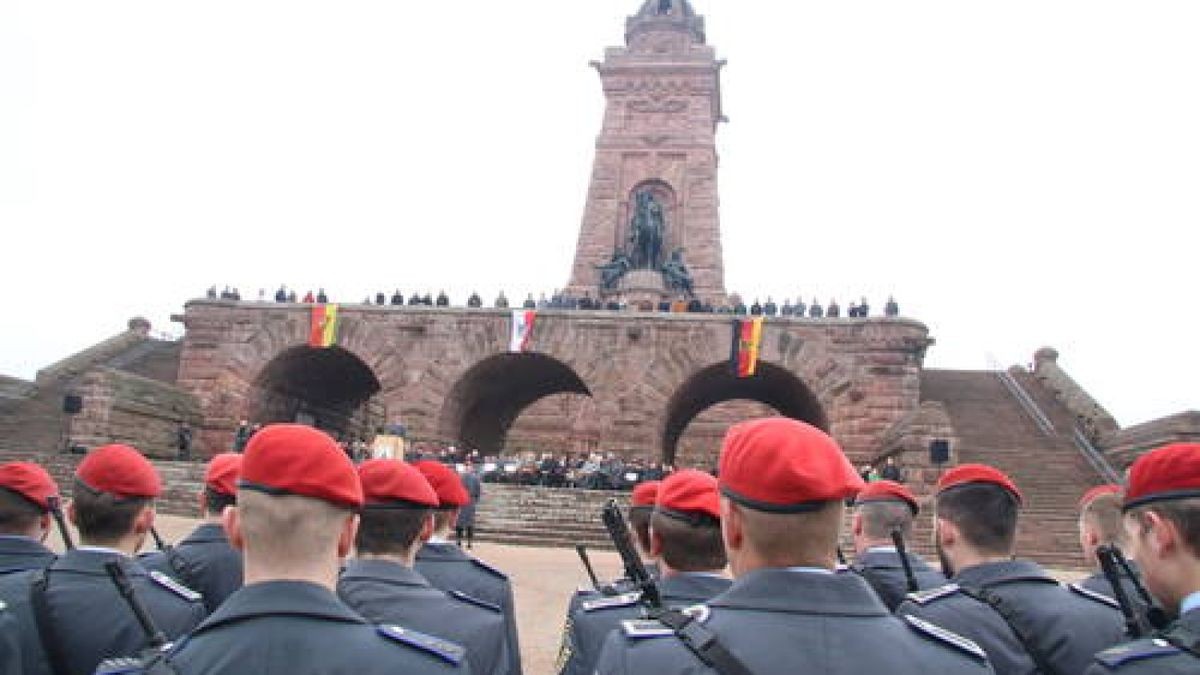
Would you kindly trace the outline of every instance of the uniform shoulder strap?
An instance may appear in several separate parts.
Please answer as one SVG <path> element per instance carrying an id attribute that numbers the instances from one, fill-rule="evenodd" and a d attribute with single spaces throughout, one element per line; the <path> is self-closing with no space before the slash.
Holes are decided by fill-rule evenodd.
<path id="1" fill-rule="evenodd" d="M 706 665 L 716 670 L 719 675 L 752 675 L 752 671 L 722 645 L 715 634 L 694 617 L 681 611 L 673 610 L 663 610 L 654 613 L 654 618 L 669 627 L 684 645 L 690 651 Z"/>
<path id="2" fill-rule="evenodd" d="M 959 585 L 959 591 L 994 610 L 1008 626 L 1023 648 L 1028 653 L 1041 675 L 1060 675 L 1058 671 L 1050 664 L 1046 656 L 1037 645 L 1033 636 L 1018 620 L 1015 611 L 1002 597 L 986 587 L 969 587 Z"/>
<path id="3" fill-rule="evenodd" d="M 56 675 L 66 675 L 70 672 L 67 668 L 61 641 L 51 616 L 48 602 L 49 572 L 45 569 L 35 571 L 31 580 L 30 589 L 30 602 L 40 643 L 47 658 L 51 671 Z"/>

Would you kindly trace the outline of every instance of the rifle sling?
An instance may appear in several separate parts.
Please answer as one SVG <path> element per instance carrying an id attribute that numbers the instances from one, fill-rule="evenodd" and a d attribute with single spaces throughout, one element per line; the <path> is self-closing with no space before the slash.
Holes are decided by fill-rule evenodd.
<path id="1" fill-rule="evenodd" d="M 49 581 L 49 571 L 44 569 L 36 572 L 30 587 L 30 599 L 39 639 L 51 670 L 56 675 L 68 675 L 70 672 L 66 665 L 66 660 L 59 637 L 50 612 L 47 596 Z"/>
<path id="2" fill-rule="evenodd" d="M 1027 652 L 1042 675 L 1061 675 L 1049 662 L 1047 657 L 1037 645 L 1033 637 L 1019 622 L 1013 609 L 1005 602 L 1003 598 L 990 589 L 983 587 L 974 588 L 960 585 L 959 590 L 969 597 L 989 607 L 997 613 L 1008 626 L 1023 648 Z"/>
<path id="3" fill-rule="evenodd" d="M 698 622 L 694 618 L 676 610 L 659 610 L 652 613 L 653 617 L 671 628 L 680 641 L 707 666 L 712 668 L 722 675 L 752 675 L 752 672 L 720 643 L 716 635 Z"/>

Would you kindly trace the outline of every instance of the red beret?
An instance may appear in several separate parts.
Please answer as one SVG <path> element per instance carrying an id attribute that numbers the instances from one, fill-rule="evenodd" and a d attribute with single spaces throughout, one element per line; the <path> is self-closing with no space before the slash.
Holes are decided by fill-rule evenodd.
<path id="1" fill-rule="evenodd" d="M 246 446 L 238 488 L 274 495 L 287 494 L 307 497 L 350 508 L 360 508 L 363 504 L 363 492 L 355 467 L 344 451 L 325 433 L 309 426 L 294 424 L 275 424 L 264 427 L 251 438 Z"/>
<path id="2" fill-rule="evenodd" d="M 789 418 L 775 417 L 740 423 L 730 428 L 724 440 L 719 463 L 719 483 L 721 491 L 725 496 L 749 508 L 762 511 L 788 513 L 816 510 L 827 502 L 844 500 L 860 491 L 864 483 L 833 439 L 815 427 Z"/>
<path id="3" fill-rule="evenodd" d="M 674 473 L 663 481 L 658 492 L 656 510 L 668 516 L 677 517 L 681 516 L 686 520 L 693 520 L 696 514 L 703 514 L 716 519 L 720 519 L 719 500 L 717 480 L 708 473 L 692 469 L 686 469 Z"/>
<path id="4" fill-rule="evenodd" d="M 1200 498 L 1200 443 L 1177 443 L 1164 446 L 1140 457 L 1132 466 L 1124 499 L 1124 508 L 1129 509 L 1156 501 L 1179 499 Z"/>
<path id="5" fill-rule="evenodd" d="M 0 487 L 13 491 L 45 511 L 50 510 L 50 498 L 59 498 L 59 492 L 57 484 L 41 465 L 28 462 L 13 462 L 0 465 Z"/>
<path id="6" fill-rule="evenodd" d="M 1017 487 L 1007 475 L 993 467 L 980 464 L 963 464 L 946 471 L 939 480 L 936 488 L 939 494 L 953 488 L 968 484 L 984 483 L 997 485 L 1012 494 L 1019 505 L 1023 505 L 1023 496 Z"/>
<path id="7" fill-rule="evenodd" d="M 414 505 L 435 508 L 439 503 L 437 495 L 422 473 L 411 465 L 399 460 L 375 459 L 363 463 L 358 469 L 367 505 L 386 505 L 402 502 Z"/>
<path id="8" fill-rule="evenodd" d="M 91 451 L 77 467 L 75 475 L 84 485 L 96 492 L 105 493 L 122 498 L 157 498 L 162 492 L 161 480 L 155 468 L 139 451 L 127 445 L 114 444 L 101 447 Z"/>
<path id="9" fill-rule="evenodd" d="M 855 499 L 855 504 L 889 501 L 897 501 L 906 503 L 914 514 L 919 513 L 919 504 L 914 494 L 907 488 L 901 484 L 890 480 L 879 480 L 868 483 L 858 494 Z"/>
<path id="10" fill-rule="evenodd" d="M 456 508 L 470 504 L 470 497 L 457 473 L 452 469 L 441 462 L 430 460 L 423 460 L 412 464 L 426 479 L 437 495 L 439 508 Z"/>
<path id="11" fill-rule="evenodd" d="M 660 488 L 662 481 L 654 480 L 639 483 L 635 486 L 631 495 L 631 507 L 635 508 L 642 507 L 646 507 L 653 508 L 657 501 Z"/>
<path id="12" fill-rule="evenodd" d="M 1119 495 L 1123 489 L 1120 485 L 1111 484 L 1109 485 L 1102 485 L 1094 487 L 1087 491 L 1080 500 L 1078 506 L 1081 510 L 1097 498 L 1101 496 L 1110 494 Z"/>
<path id="13" fill-rule="evenodd" d="M 236 495 L 237 483 L 242 463 L 242 455 L 235 453 L 221 453 L 213 457 L 208 463 L 204 478 L 205 485 L 216 492 L 230 496 Z"/>

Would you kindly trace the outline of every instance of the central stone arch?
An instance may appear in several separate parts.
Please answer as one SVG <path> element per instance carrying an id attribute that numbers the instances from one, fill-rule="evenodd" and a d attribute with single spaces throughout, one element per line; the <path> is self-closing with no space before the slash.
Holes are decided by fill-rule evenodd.
<path id="1" fill-rule="evenodd" d="M 442 438 L 488 454 L 498 453 L 504 446 L 508 431 L 523 410 L 541 399 L 558 394 L 575 394 L 592 397 L 591 391 L 575 371 L 567 364 L 553 357 L 539 353 L 504 353 L 488 357 L 469 368 L 452 387 L 446 397 L 439 420 L 439 434 Z"/>
<path id="2" fill-rule="evenodd" d="M 717 363 L 698 370 L 679 387 L 668 401 L 662 433 L 661 451 L 664 463 L 675 464 L 679 442 L 689 424 L 706 410 L 727 402 L 742 401 L 753 402 L 764 405 L 784 416 L 806 422 L 825 430 L 829 428 L 828 418 L 818 398 L 808 386 L 790 371 L 772 363 L 760 361 L 753 377 L 737 378 L 728 362 Z M 732 423 L 740 420 L 731 415 L 725 422 Z"/>
<path id="3" fill-rule="evenodd" d="M 352 352 L 339 347 L 320 348 L 298 345 L 283 350 L 265 364 L 251 383 L 248 418 L 258 422 L 302 422 L 326 430 L 340 438 L 366 438 L 385 418 L 386 412 L 375 397 L 382 389 L 382 385 L 371 368 Z"/>

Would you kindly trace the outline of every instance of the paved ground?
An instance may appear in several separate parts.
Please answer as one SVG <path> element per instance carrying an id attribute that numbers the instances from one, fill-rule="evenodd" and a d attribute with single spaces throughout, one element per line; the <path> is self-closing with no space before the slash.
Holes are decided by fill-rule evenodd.
<path id="1" fill-rule="evenodd" d="M 579 586 L 587 583 L 587 577 L 573 549 L 517 547 L 480 543 L 472 552 L 478 557 L 506 571 L 513 581 L 524 666 L 528 675 L 547 675 L 552 673 L 559 647 L 564 611 L 570 594 Z M 196 520 L 159 515 L 158 530 L 167 541 L 179 541 L 195 526 Z M 613 552 L 597 551 L 590 556 L 599 576 L 605 579 L 616 578 L 621 570 L 619 559 Z M 1056 575 L 1065 580 L 1077 580 L 1080 575 L 1074 572 L 1061 572 Z M 58 538 L 55 534 L 52 538 L 57 545 Z"/>

